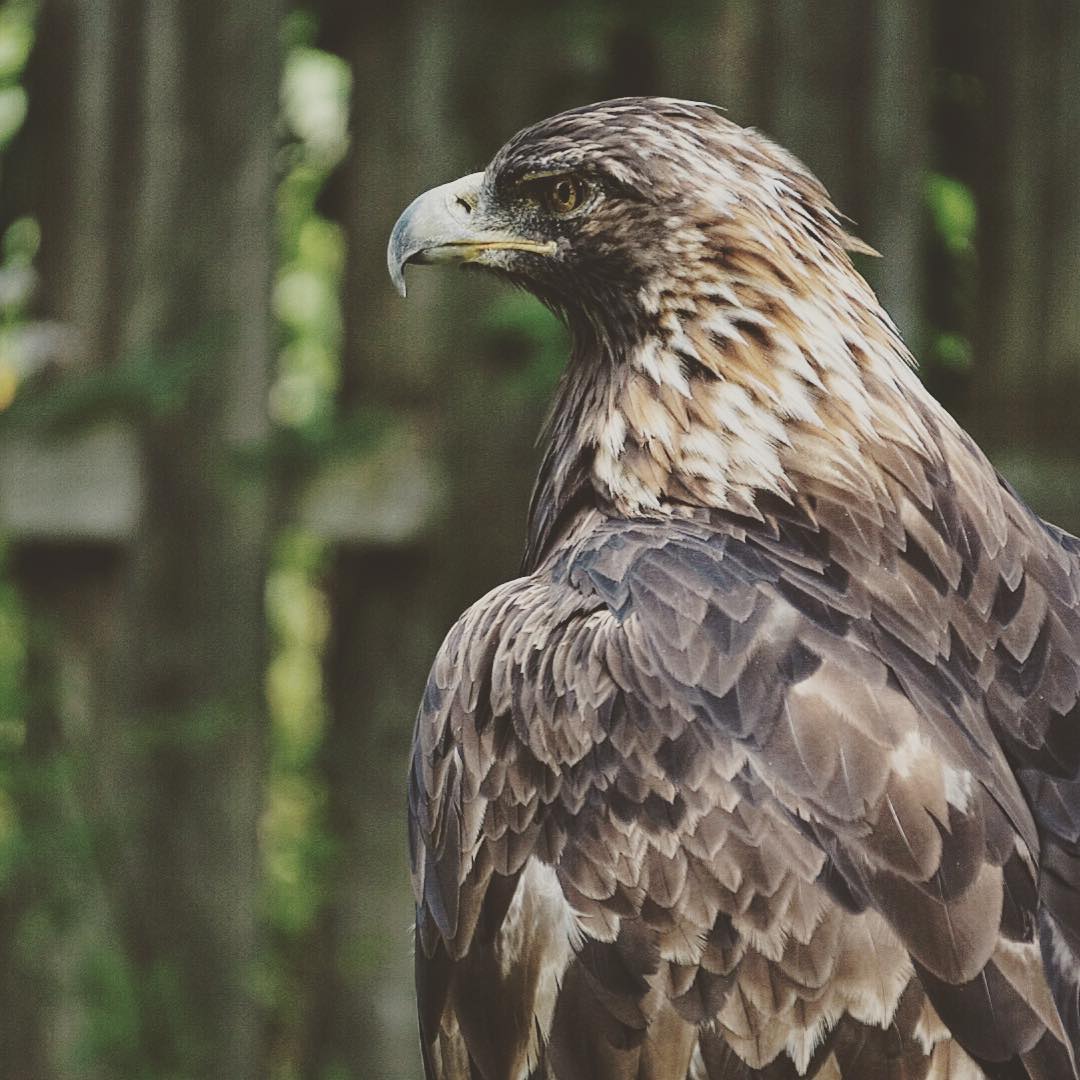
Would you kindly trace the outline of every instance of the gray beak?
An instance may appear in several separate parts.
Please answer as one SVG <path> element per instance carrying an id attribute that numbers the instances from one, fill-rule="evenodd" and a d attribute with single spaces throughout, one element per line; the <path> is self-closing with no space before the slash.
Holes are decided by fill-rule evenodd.
<path id="1" fill-rule="evenodd" d="M 496 250 L 517 250 L 543 254 L 554 254 L 557 245 L 552 241 L 536 242 L 489 227 L 480 218 L 478 207 L 483 173 L 475 173 L 428 191 L 416 198 L 402 214 L 393 228 L 388 245 L 387 260 L 389 274 L 396 289 L 404 297 L 406 293 L 404 270 L 406 263 L 430 264 L 483 261 L 485 252 Z"/>

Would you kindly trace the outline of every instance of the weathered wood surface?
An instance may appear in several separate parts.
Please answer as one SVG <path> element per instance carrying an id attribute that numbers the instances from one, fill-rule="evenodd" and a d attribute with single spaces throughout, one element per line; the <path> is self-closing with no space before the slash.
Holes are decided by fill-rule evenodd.
<path id="1" fill-rule="evenodd" d="M 0 436 L 0 533 L 20 544 L 43 541 L 129 544 L 135 540 L 146 505 L 146 479 L 139 440 L 134 430 L 114 422 L 62 437 L 43 438 L 24 431 L 10 431 Z M 329 459 L 297 495 L 291 521 L 330 543 L 384 545 L 409 544 L 425 534 L 444 502 L 445 482 L 438 463 L 415 432 L 406 425 L 373 449 Z"/>

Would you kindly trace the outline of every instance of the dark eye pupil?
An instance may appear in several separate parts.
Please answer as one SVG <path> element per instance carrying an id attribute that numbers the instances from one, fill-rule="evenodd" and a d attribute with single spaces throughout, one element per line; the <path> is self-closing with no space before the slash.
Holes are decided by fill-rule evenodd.
<path id="1" fill-rule="evenodd" d="M 578 188 L 572 180 L 563 179 L 556 182 L 552 190 L 553 200 L 557 209 L 566 211 L 574 208 L 578 201 Z"/>

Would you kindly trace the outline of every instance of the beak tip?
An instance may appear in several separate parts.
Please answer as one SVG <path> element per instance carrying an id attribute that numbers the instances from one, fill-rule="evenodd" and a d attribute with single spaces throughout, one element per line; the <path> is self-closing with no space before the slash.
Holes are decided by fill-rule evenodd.
<path id="1" fill-rule="evenodd" d="M 404 271 L 407 258 L 403 259 L 400 252 L 392 240 L 388 250 L 387 265 L 389 276 L 394 289 L 404 299 L 407 292 Z"/>
<path id="2" fill-rule="evenodd" d="M 394 288 L 402 298 L 406 298 L 405 266 L 414 252 L 416 245 L 412 243 L 409 231 L 412 206 L 402 214 L 391 233 L 387 249 L 387 269 Z"/>
<path id="3" fill-rule="evenodd" d="M 483 173 L 475 173 L 421 194 L 405 209 L 392 229 L 387 248 L 387 267 L 393 286 L 402 298 L 406 298 L 405 267 L 410 262 L 451 261 L 426 258 L 428 252 L 439 248 L 447 242 L 459 242 L 465 224 L 461 218 L 462 194 L 474 199 L 483 178 Z"/>

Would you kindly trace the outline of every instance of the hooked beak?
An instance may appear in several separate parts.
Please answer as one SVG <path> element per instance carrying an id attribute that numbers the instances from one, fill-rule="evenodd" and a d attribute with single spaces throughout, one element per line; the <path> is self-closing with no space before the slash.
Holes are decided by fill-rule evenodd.
<path id="1" fill-rule="evenodd" d="M 391 281 L 403 298 L 406 294 L 404 268 L 407 263 L 429 264 L 477 261 L 488 250 L 514 250 L 549 255 L 557 251 L 554 241 L 537 242 L 491 228 L 478 219 L 477 208 L 483 173 L 475 173 L 428 191 L 416 198 L 401 215 L 392 231 L 388 245 L 387 262 Z"/>

